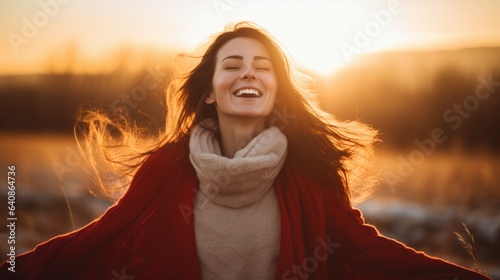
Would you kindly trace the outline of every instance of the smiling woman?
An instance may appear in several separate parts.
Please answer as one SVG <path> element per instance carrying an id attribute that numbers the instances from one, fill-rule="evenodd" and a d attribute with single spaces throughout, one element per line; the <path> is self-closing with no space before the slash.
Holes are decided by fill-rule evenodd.
<path id="1" fill-rule="evenodd" d="M 224 144 L 221 151 L 224 156 L 232 158 L 236 152 L 242 148 L 265 129 L 266 119 L 274 107 L 277 90 L 277 80 L 269 54 L 264 45 L 255 39 L 242 37 L 233 39 L 225 44 L 218 52 L 213 81 L 213 90 L 206 99 L 207 104 L 215 104 L 221 133 L 221 140 Z"/>
<path id="2" fill-rule="evenodd" d="M 121 277 L 148 279 L 333 279 L 488 279 L 482 275 L 463 267 L 417 252 L 394 240 L 383 237 L 371 226 L 365 224 L 360 212 L 353 207 L 349 177 L 354 175 L 351 168 L 361 159 L 368 158 L 377 132 L 358 122 L 340 122 L 318 108 L 312 93 L 290 68 L 287 57 L 269 34 L 254 25 L 243 22 L 215 36 L 197 65 L 186 74 L 175 77 L 167 91 L 167 125 L 163 132 L 148 143 L 155 143 L 142 153 L 136 152 L 142 142 L 136 127 L 116 122 L 97 112 L 88 112 L 81 117 L 90 150 L 103 152 L 88 157 L 98 173 L 102 172 L 100 164 L 120 165 L 132 173 L 138 167 L 128 189 L 121 199 L 97 220 L 74 232 L 53 238 L 25 254 L 15 257 L 16 273 L 13 278 L 5 262 L 0 269 L 1 279 L 52 279 L 62 275 L 69 279 L 108 279 Z M 128 153 L 115 156 L 107 151 L 116 147 L 119 140 Z M 110 124 L 118 129 L 121 139 L 114 138 L 108 130 Z M 281 122 L 276 126 L 275 115 L 281 112 Z M 130 163 L 138 157 L 143 160 Z"/>

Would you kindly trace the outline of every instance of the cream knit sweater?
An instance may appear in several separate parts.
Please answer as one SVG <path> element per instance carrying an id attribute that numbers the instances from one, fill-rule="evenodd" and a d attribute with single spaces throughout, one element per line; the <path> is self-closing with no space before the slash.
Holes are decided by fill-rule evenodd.
<path id="1" fill-rule="evenodd" d="M 201 267 L 202 279 L 274 279 L 280 245 L 280 219 L 279 206 L 273 186 L 273 182 L 286 159 L 287 138 L 275 127 L 268 128 L 256 137 L 230 159 L 222 156 L 220 147 L 213 131 L 197 126 L 192 133 L 190 141 L 190 159 L 196 171 L 200 184 L 200 188 L 196 195 L 194 212 L 196 245 Z M 209 121 L 210 126 L 215 127 L 214 121 Z"/>

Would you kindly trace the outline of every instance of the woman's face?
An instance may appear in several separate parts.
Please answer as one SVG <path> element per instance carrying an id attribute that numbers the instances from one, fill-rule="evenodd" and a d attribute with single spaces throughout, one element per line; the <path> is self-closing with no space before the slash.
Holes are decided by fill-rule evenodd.
<path id="1" fill-rule="evenodd" d="M 219 121 L 223 118 L 246 118 L 251 117 L 264 118 L 270 114 L 274 106 L 278 83 L 270 56 L 264 45 L 255 39 L 240 37 L 229 41 L 219 49 L 216 59 L 215 70 L 212 83 L 213 89 L 206 101 L 209 104 L 215 103 L 216 105 Z"/>

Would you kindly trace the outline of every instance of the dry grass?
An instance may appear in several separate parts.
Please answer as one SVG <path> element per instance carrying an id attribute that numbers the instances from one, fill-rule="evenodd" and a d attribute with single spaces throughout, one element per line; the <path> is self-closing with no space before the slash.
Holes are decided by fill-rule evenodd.
<path id="1" fill-rule="evenodd" d="M 476 245 L 474 238 L 474 237 L 465 224 L 463 222 L 463 225 L 464 229 L 467 234 L 466 236 L 469 238 L 470 242 L 467 241 L 462 235 L 457 232 L 454 232 L 454 233 L 462 244 L 467 253 L 472 257 L 474 264 L 474 265 L 473 269 L 484 275 L 485 275 L 489 276 L 485 269 L 481 266 L 478 255 Z"/>

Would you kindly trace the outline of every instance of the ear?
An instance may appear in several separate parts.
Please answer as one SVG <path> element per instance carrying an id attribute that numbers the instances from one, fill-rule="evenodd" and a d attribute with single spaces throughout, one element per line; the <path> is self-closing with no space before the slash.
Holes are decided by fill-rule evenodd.
<path id="1" fill-rule="evenodd" d="M 212 92 L 211 91 L 209 95 L 205 100 L 206 104 L 211 104 L 215 103 L 216 100 L 215 99 L 214 95 L 215 95 L 213 91 Z"/>

